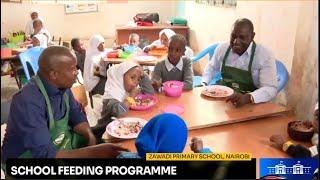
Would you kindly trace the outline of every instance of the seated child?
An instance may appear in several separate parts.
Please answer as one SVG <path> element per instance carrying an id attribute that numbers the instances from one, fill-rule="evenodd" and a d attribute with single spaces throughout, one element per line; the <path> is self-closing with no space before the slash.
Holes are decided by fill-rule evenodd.
<path id="1" fill-rule="evenodd" d="M 39 34 L 43 34 L 47 36 L 47 42 L 48 44 L 51 43 L 52 39 L 51 35 L 48 30 L 44 27 L 43 22 L 44 21 L 40 18 L 33 20 L 33 25 L 34 31 L 32 35 L 31 34 L 31 39 L 34 35 Z"/>
<path id="2" fill-rule="evenodd" d="M 137 45 L 139 45 L 140 38 L 139 35 L 135 33 L 131 33 L 129 36 L 129 44 L 126 44 L 114 47 L 114 50 L 120 49 L 126 52 L 131 53 L 137 53 L 142 52 L 141 48 Z"/>
<path id="3" fill-rule="evenodd" d="M 172 80 L 183 81 L 185 90 L 191 90 L 193 87 L 193 75 L 192 64 L 190 58 L 183 56 L 185 51 L 186 40 L 184 36 L 178 34 L 171 37 L 169 45 L 168 57 L 164 60 L 160 62 L 157 63 L 152 74 L 152 82 L 155 89 L 157 90 L 161 87 L 162 83 L 168 81 Z"/>
<path id="4" fill-rule="evenodd" d="M 188 130 L 186 125 L 183 119 L 178 116 L 174 114 L 167 113 L 163 113 L 154 117 L 143 127 L 136 140 L 135 145 L 136 145 L 137 153 L 127 152 L 123 152 L 116 158 L 145 158 L 146 153 L 180 153 L 184 150 L 188 135 Z"/>
<path id="5" fill-rule="evenodd" d="M 167 47 L 168 49 L 169 43 L 170 38 L 176 34 L 173 30 L 169 29 L 163 29 L 159 34 L 159 39 L 155 41 L 149 45 L 143 48 L 143 51 L 147 53 L 151 50 L 156 48 L 163 47 Z M 186 46 L 185 45 L 185 49 L 184 56 L 191 58 L 194 56 L 194 52 L 193 51 L 190 47 Z"/>
<path id="6" fill-rule="evenodd" d="M 32 43 L 33 47 L 37 47 L 38 46 L 43 48 L 47 48 L 47 43 L 48 45 L 47 40 L 47 36 L 46 36 L 43 34 L 37 34 L 33 36 L 32 39 Z"/>
<path id="7" fill-rule="evenodd" d="M 80 70 L 83 75 L 84 68 L 84 64 L 86 53 L 86 51 L 81 40 L 78 38 L 74 38 L 71 40 L 71 44 L 73 51 L 74 51 L 77 58 L 77 68 L 80 69 Z"/>
<path id="8" fill-rule="evenodd" d="M 314 113 L 315 117 L 312 123 L 313 126 L 315 130 L 315 134 L 312 140 L 313 146 L 309 148 L 307 148 L 299 144 L 295 145 L 291 142 L 289 141 L 285 142 L 284 138 L 280 135 L 273 135 L 270 137 L 270 141 L 274 144 L 276 148 L 281 149 L 292 157 L 297 158 L 303 158 L 314 157 L 318 158 L 319 157 L 318 152 L 318 147 L 319 149 L 318 142 L 318 127 L 319 115 L 318 104 L 317 102 L 316 107 Z"/>
<path id="9" fill-rule="evenodd" d="M 98 120 L 98 124 L 94 128 L 94 133 L 99 139 L 102 135 L 105 130 L 106 125 L 111 121 L 110 117 L 119 117 L 125 115 L 129 111 L 129 107 L 134 99 L 140 92 L 139 85 L 141 89 L 141 93 L 148 94 L 154 94 L 154 90 L 151 84 L 149 77 L 144 73 L 142 69 L 138 64 L 133 61 L 125 61 L 125 62 L 115 65 L 109 68 L 107 72 L 107 76 L 108 78 L 105 87 L 105 91 L 103 97 L 103 103 L 101 115 L 101 119 Z"/>

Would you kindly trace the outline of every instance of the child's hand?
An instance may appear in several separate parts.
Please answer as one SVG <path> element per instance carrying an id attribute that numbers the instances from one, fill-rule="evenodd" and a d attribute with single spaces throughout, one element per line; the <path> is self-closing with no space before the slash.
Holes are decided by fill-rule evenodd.
<path id="1" fill-rule="evenodd" d="M 129 94 L 129 96 L 134 98 L 135 97 L 139 94 L 140 94 L 140 89 L 139 88 L 135 88 L 132 90 L 131 91 Z"/>
<path id="2" fill-rule="evenodd" d="M 274 143 L 275 147 L 279 149 L 282 149 L 282 147 L 285 142 L 284 138 L 280 135 L 272 135 L 270 138 L 270 142 Z"/>
<path id="3" fill-rule="evenodd" d="M 191 141 L 190 147 L 193 152 L 198 153 L 199 153 L 202 148 L 203 150 L 203 142 L 200 138 L 194 137 L 193 137 Z"/>
<path id="4" fill-rule="evenodd" d="M 155 80 L 153 80 L 152 83 L 153 88 L 157 91 L 159 91 L 159 88 L 161 88 L 161 81 Z"/>
<path id="5" fill-rule="evenodd" d="M 147 48 L 144 48 L 144 52 L 147 53 L 151 50 L 149 47 L 145 47 Z"/>

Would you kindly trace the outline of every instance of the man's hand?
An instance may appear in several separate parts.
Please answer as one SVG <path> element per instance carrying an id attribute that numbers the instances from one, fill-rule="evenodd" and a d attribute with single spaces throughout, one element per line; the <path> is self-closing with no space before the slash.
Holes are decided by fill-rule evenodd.
<path id="1" fill-rule="evenodd" d="M 191 141 L 190 147 L 193 152 L 198 153 L 199 153 L 202 148 L 203 150 L 203 142 L 200 138 L 194 137 L 193 137 Z"/>
<path id="2" fill-rule="evenodd" d="M 280 135 L 272 135 L 270 138 L 270 142 L 272 142 L 274 144 L 276 148 L 281 149 L 282 149 L 283 145 L 285 142 L 284 138 Z"/>
<path id="3" fill-rule="evenodd" d="M 236 107 L 240 107 L 246 104 L 252 103 L 251 102 L 251 95 L 249 94 L 234 93 L 234 94 L 226 99 L 226 102 L 230 102 L 229 101 Z"/>

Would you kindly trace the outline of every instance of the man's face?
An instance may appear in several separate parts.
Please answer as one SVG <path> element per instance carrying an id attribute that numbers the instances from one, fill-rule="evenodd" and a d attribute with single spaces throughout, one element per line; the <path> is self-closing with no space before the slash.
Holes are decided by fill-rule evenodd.
<path id="1" fill-rule="evenodd" d="M 171 64 L 175 65 L 179 62 L 180 58 L 184 55 L 185 50 L 185 46 L 181 42 L 177 41 L 170 41 L 168 55 L 169 60 Z"/>
<path id="2" fill-rule="evenodd" d="M 143 73 L 143 71 L 141 67 L 135 67 L 133 68 L 132 68 L 124 74 L 124 85 L 125 89 L 127 92 L 131 92 L 133 89 L 137 87 L 142 77 Z"/>
<path id="3" fill-rule="evenodd" d="M 253 39 L 255 34 L 247 25 L 239 24 L 235 24 L 235 25 L 232 31 L 230 39 L 230 44 L 233 52 L 239 54 L 237 55 L 241 55 L 246 51 Z"/>
<path id="4" fill-rule="evenodd" d="M 38 13 L 37 12 L 33 12 L 31 15 L 31 19 L 33 20 L 38 18 Z"/>
<path id="5" fill-rule="evenodd" d="M 53 72 L 52 79 L 57 87 L 63 89 L 67 88 L 71 88 L 76 79 L 78 72 L 76 66 L 77 62 L 75 57 L 72 58 L 67 56 L 62 56 L 58 58 L 64 58 L 60 60 L 59 59 L 56 69 L 52 70 Z"/>

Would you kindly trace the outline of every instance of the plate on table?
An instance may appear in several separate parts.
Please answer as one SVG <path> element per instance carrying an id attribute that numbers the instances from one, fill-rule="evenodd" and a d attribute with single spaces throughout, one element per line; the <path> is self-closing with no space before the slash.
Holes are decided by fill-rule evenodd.
<path id="1" fill-rule="evenodd" d="M 106 128 L 106 132 L 110 135 L 117 138 L 124 139 L 130 139 L 137 138 L 138 135 L 143 127 L 147 122 L 146 120 L 140 118 L 130 117 L 126 117 L 128 118 L 123 118 L 115 120 L 108 124 Z"/>
<path id="2" fill-rule="evenodd" d="M 158 58 L 154 56 L 144 55 L 140 55 L 142 56 L 138 56 L 134 57 L 135 60 L 139 62 L 147 62 L 156 61 L 157 59 Z"/>
<path id="3" fill-rule="evenodd" d="M 146 110 L 150 108 L 156 104 L 157 104 L 158 100 L 156 96 L 143 94 L 140 94 L 138 95 L 134 98 L 135 102 L 136 103 L 132 105 L 131 104 L 130 109 L 138 111 L 141 111 Z"/>
<path id="4" fill-rule="evenodd" d="M 234 90 L 226 86 L 218 85 L 213 85 L 205 87 L 205 89 L 200 93 L 202 94 L 209 97 L 219 98 L 223 98 L 231 96 L 234 92 Z"/>

